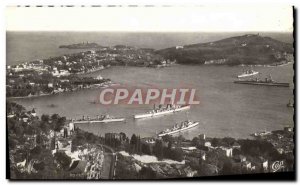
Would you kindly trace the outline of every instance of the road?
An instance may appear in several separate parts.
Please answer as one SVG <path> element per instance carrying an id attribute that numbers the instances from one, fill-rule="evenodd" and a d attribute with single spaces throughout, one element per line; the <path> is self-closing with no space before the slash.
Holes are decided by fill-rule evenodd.
<path id="1" fill-rule="evenodd" d="M 115 154 L 114 149 L 106 145 L 100 144 L 98 145 L 104 148 L 104 155 L 103 174 L 103 178 L 108 179 L 114 179 L 116 163 L 116 152 Z"/>

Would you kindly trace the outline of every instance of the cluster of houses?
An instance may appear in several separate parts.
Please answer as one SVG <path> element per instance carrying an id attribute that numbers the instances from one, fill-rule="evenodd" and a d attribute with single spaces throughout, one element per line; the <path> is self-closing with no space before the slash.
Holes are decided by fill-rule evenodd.
<path id="1" fill-rule="evenodd" d="M 117 156 L 119 163 L 118 161 L 116 172 L 116 178 L 127 179 L 126 174 L 124 178 L 124 176 L 120 176 L 120 174 L 128 173 L 137 175 L 136 176 L 135 178 L 142 178 L 138 175 L 141 171 L 143 167 L 148 168 L 146 169 L 150 170 L 155 173 L 155 178 L 161 179 L 163 178 L 167 178 L 192 177 L 196 176 L 197 172 L 197 171 L 193 169 L 188 165 L 187 165 L 183 162 L 175 162 L 171 160 L 167 162 L 165 161 L 160 162 L 156 161 L 154 162 L 150 162 L 151 160 L 147 159 L 146 161 L 148 160 L 148 162 L 142 161 L 137 158 L 134 157 L 128 154 L 124 154 L 124 152 L 119 152 Z M 127 178 L 133 178 L 135 177 L 130 176 L 130 177 Z M 148 157 L 150 156 L 145 156 Z M 150 177 L 145 177 L 148 178 Z"/>
<path id="2" fill-rule="evenodd" d="M 37 115 L 37 114 L 34 108 L 33 107 L 32 111 L 25 112 L 25 111 L 21 113 L 18 117 L 19 121 L 24 121 L 22 122 L 26 123 L 30 124 L 32 119 L 36 117 Z M 7 114 L 7 118 L 12 118 L 16 117 L 16 115 L 14 111 L 11 112 Z"/>
<path id="3" fill-rule="evenodd" d="M 262 157 L 258 157 L 248 156 L 240 154 L 242 152 L 233 152 L 236 151 L 241 151 L 241 146 L 238 142 L 234 142 L 231 146 L 212 146 L 212 141 L 210 137 L 210 139 L 206 138 L 205 134 L 201 134 L 198 136 L 201 147 L 197 146 L 197 147 L 190 141 L 187 140 L 180 143 L 180 147 L 183 151 L 185 156 L 185 161 L 192 161 L 198 163 L 199 160 L 206 164 L 207 170 L 209 174 L 214 175 L 218 175 L 223 167 L 217 165 L 219 160 L 226 158 L 231 162 L 232 168 L 236 170 L 235 172 L 244 173 L 251 173 L 274 172 L 272 167 L 276 161 L 274 161 Z M 291 143 L 286 142 L 292 142 L 292 138 L 287 139 L 283 139 L 283 136 L 277 134 L 276 137 L 280 137 L 282 139 L 276 140 L 276 146 L 286 147 L 290 149 L 294 145 Z M 152 138 L 146 138 L 142 140 L 146 143 L 154 145 L 156 140 Z M 215 156 L 216 153 L 218 157 L 217 161 L 212 162 L 211 157 Z M 286 127 L 284 132 L 293 132 L 290 128 Z M 274 137 L 272 141 L 269 137 L 268 141 L 274 144 Z M 172 146 L 173 148 L 176 146 Z"/>
<path id="4" fill-rule="evenodd" d="M 40 137 L 47 138 L 42 140 L 43 143 L 38 143 L 46 148 L 52 150 L 52 156 L 59 152 L 64 153 L 71 158 L 71 162 L 68 170 L 70 173 L 71 177 L 78 178 L 76 177 L 91 179 L 98 179 L 102 178 L 102 170 L 104 158 L 104 153 L 102 149 L 96 146 L 92 146 L 88 145 L 82 147 L 75 151 L 72 151 L 72 137 L 74 133 L 74 123 L 70 122 L 70 123 L 64 125 L 64 127 L 59 131 L 50 130 L 48 134 L 40 133 Z M 37 173 L 39 171 L 34 166 L 42 161 L 35 159 L 28 160 L 28 157 L 20 161 L 20 159 L 15 163 L 16 167 L 21 173 L 25 172 L 29 174 L 33 173 Z M 30 125 L 33 123 L 34 119 L 38 119 L 35 109 L 32 109 L 32 111 L 24 112 L 18 115 L 13 112 L 8 113 L 7 118 L 12 118 L 19 117 L 19 121 L 26 124 Z M 25 147 L 30 150 L 34 149 L 37 145 L 37 139 L 38 135 L 34 133 L 31 135 L 25 134 L 24 137 L 25 138 L 24 145 L 16 145 L 16 151 Z M 15 158 L 16 157 L 12 157 L 11 161 L 14 165 Z M 13 155 L 15 150 L 10 151 Z M 52 145 L 54 140 L 54 146 Z"/>
<path id="5" fill-rule="evenodd" d="M 80 74 L 92 72 L 104 69 L 112 65 L 122 65 L 147 66 L 160 65 L 164 66 L 173 62 L 165 60 L 160 56 L 155 54 L 152 49 L 139 49 L 128 46 L 118 45 L 113 47 L 104 47 L 98 48 L 83 52 L 42 60 L 38 60 L 17 65 L 7 66 L 7 71 L 18 72 L 33 70 L 39 72 L 39 74 L 43 74 L 46 71 L 57 77 L 62 76 L 67 76 L 71 74 Z"/>
<path id="6" fill-rule="evenodd" d="M 103 149 L 97 146 L 86 144 L 77 148 L 78 149 L 72 152 L 72 136 L 74 133 L 74 123 L 71 122 L 63 127 L 60 131 L 56 133 L 55 139 L 55 148 L 52 152 L 53 156 L 57 152 L 63 152 L 71 158 L 71 162 L 68 170 L 72 178 L 89 179 L 99 179 L 103 178 L 103 171 L 104 153 Z"/>
<path id="7" fill-rule="evenodd" d="M 83 74 L 105 69 L 106 68 L 112 65 L 130 65 L 137 66 L 160 67 L 169 66 L 177 61 L 166 60 L 160 56 L 155 54 L 152 50 L 142 49 L 138 49 L 126 46 L 114 46 L 116 47 L 109 48 L 105 50 L 101 49 L 97 50 L 93 50 L 47 59 L 34 61 L 16 65 L 8 65 L 7 68 L 7 85 L 6 83 L 8 97 L 15 97 L 38 96 L 74 90 L 62 84 L 64 82 L 56 82 L 60 85 L 55 85 L 51 81 L 48 75 L 52 75 L 52 79 L 65 79 L 72 74 Z M 48 80 L 50 80 L 49 84 L 40 83 Z M 79 86 L 74 89 L 80 88 Z"/>
<path id="8" fill-rule="evenodd" d="M 209 60 L 204 61 L 204 64 L 208 65 L 213 64 L 223 64 L 227 62 L 228 60 L 229 59 L 222 58 L 221 59 L 217 59 Z"/>
<path id="9" fill-rule="evenodd" d="M 102 78 L 89 79 L 85 78 L 70 76 L 70 71 L 62 69 L 59 70 L 57 67 L 49 67 L 49 70 L 41 72 L 42 71 L 28 70 L 14 72 L 14 68 L 7 72 L 7 81 L 6 85 L 7 97 L 26 97 L 41 96 L 71 91 L 75 91 L 79 89 L 91 88 L 95 87 L 95 88 L 109 85 L 110 81 Z M 101 66 L 91 70 L 103 69 L 103 66 Z M 53 77 L 49 77 L 50 74 Z"/>
<path id="10" fill-rule="evenodd" d="M 261 156 L 257 157 L 245 155 L 241 155 L 241 146 L 238 142 L 234 142 L 231 146 L 212 146 L 211 141 L 207 140 L 204 134 L 200 134 L 199 137 L 201 142 L 203 146 L 209 150 L 201 150 L 193 146 L 190 146 L 182 149 L 184 150 L 188 150 L 193 153 L 201 153 L 199 155 L 202 159 L 202 161 L 208 161 L 207 159 L 211 156 L 209 154 L 218 153 L 218 156 L 226 156 L 229 160 L 233 168 L 240 172 L 245 173 L 251 173 L 274 172 L 280 170 L 288 170 L 289 166 L 284 166 L 284 160 L 276 161 L 271 160 L 273 159 L 267 159 Z M 258 134 L 260 138 L 272 144 L 279 154 L 288 154 L 293 155 L 294 146 L 293 135 L 293 129 L 290 127 L 284 127 L 284 130 L 275 131 L 271 132 L 262 132 Z M 281 165 L 278 170 L 273 168 L 275 163 L 280 163 Z M 237 150 L 239 152 L 233 152 Z"/>
<path id="11" fill-rule="evenodd" d="M 16 65 L 12 65 L 14 66 L 9 65 L 7 66 L 7 70 L 11 70 L 13 72 L 19 72 L 32 70 L 37 71 L 43 73 L 41 72 L 48 71 L 50 68 L 50 66 L 46 65 L 44 65 L 44 61 L 42 60 L 39 60 L 31 62 L 26 62 L 22 64 Z"/>
<path id="12" fill-rule="evenodd" d="M 70 165 L 70 167 L 69 171 L 71 176 L 75 178 L 97 179 L 102 179 L 103 177 L 103 172 L 104 156 L 104 152 L 101 148 L 94 146 L 83 146 L 81 147 L 83 148 L 73 152 L 74 153 L 72 154 L 77 156 L 77 158 L 73 159 Z"/>

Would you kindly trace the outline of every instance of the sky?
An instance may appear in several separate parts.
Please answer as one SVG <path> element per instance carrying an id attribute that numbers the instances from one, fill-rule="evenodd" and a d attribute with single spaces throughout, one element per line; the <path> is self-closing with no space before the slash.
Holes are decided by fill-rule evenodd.
<path id="1" fill-rule="evenodd" d="M 208 6 L 147 7 L 6 7 L 6 30 L 9 31 L 118 31 L 141 32 L 253 32 L 289 32 L 293 31 L 293 11 L 291 6 L 255 6 L 251 5 L 245 6 L 215 6 L 212 5 Z"/>

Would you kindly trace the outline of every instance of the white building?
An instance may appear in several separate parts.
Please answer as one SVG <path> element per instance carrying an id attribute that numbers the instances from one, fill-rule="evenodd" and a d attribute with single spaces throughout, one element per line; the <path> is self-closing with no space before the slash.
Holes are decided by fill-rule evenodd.
<path id="1" fill-rule="evenodd" d="M 211 142 L 207 141 L 208 142 L 205 142 L 204 146 L 209 147 L 211 147 Z"/>
<path id="2" fill-rule="evenodd" d="M 232 148 L 223 147 L 219 147 L 226 153 L 224 154 L 228 157 L 232 157 L 232 150 L 233 152 Z"/>
<path id="3" fill-rule="evenodd" d="M 53 88 L 53 83 L 48 83 L 48 88 Z"/>
<path id="4" fill-rule="evenodd" d="M 176 49 L 183 49 L 185 47 L 181 46 L 176 46 Z"/>

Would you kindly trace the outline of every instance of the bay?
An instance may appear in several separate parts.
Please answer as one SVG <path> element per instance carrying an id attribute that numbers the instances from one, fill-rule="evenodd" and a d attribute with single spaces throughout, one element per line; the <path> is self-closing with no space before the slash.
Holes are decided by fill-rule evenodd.
<path id="1" fill-rule="evenodd" d="M 199 134 L 203 133 L 212 137 L 224 137 L 249 138 L 250 134 L 258 131 L 282 129 L 285 125 L 293 126 L 293 109 L 286 106 L 289 100 L 293 98 L 293 64 L 279 67 L 255 67 L 253 69 L 262 73 L 261 77 L 271 74 L 274 80 L 281 82 L 288 82 L 292 84 L 291 88 L 259 86 L 239 84 L 234 84 L 233 82 L 244 67 L 239 66 L 229 67 L 231 66 L 178 65 L 160 69 L 137 67 L 114 67 L 86 75 L 84 76 L 96 76 L 100 75 L 129 88 L 140 87 L 178 88 L 187 86 L 196 89 L 196 95 L 200 100 L 200 104 L 192 106 L 188 114 L 188 119 L 200 121 L 200 125 L 194 128 L 179 134 L 191 139 Z M 102 114 L 109 114 L 118 117 L 126 117 L 126 123 L 92 124 L 78 124 L 77 126 L 85 130 L 99 135 L 103 135 L 108 132 L 123 132 L 130 136 L 134 133 L 144 137 L 154 136 L 157 133 L 178 123 L 187 119 L 186 113 L 182 112 L 162 117 L 137 120 L 132 119 L 134 114 L 142 113 L 152 109 L 152 105 L 142 105 L 138 106 L 128 105 L 103 105 L 90 103 L 98 98 L 102 89 L 94 89 L 49 96 L 15 100 L 29 109 L 36 108 L 37 114 L 51 114 L 56 113 L 69 118 L 81 118 L 84 114 L 92 117 Z M 54 107 L 48 106 L 52 104 L 57 105 Z"/>

